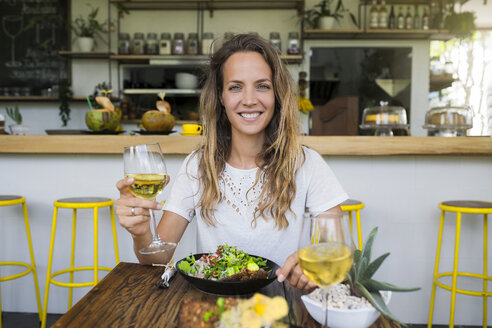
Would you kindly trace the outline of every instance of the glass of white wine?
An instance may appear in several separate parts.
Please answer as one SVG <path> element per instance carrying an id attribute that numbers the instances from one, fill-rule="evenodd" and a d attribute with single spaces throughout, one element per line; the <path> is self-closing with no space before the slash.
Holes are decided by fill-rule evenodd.
<path id="1" fill-rule="evenodd" d="M 351 231 L 347 214 L 342 212 L 330 211 L 326 211 L 320 213 L 306 212 L 303 217 L 301 236 L 297 253 L 300 267 L 305 276 L 312 282 L 318 285 L 322 290 L 325 318 L 323 327 L 328 327 L 328 297 L 327 290 L 329 286 L 343 281 L 352 266 L 354 249 Z M 309 231 L 309 240 L 305 237 Z"/>
<path id="2" fill-rule="evenodd" d="M 163 154 L 158 143 L 151 143 L 125 147 L 124 150 L 124 169 L 125 177 L 130 177 L 134 178 L 134 182 L 130 187 L 130 192 L 136 197 L 146 199 L 155 200 L 169 181 Z M 161 241 L 158 233 L 156 220 L 152 209 L 149 209 L 153 231 L 153 241 L 146 247 L 138 251 L 142 254 L 153 254 L 170 250 L 176 247 L 175 243 Z"/>

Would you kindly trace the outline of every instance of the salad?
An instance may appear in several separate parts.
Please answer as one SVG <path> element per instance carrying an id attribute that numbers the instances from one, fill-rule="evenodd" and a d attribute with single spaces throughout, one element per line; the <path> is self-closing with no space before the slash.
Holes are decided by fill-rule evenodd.
<path id="1" fill-rule="evenodd" d="M 215 252 L 207 255 L 203 255 L 197 260 L 192 254 L 178 264 L 178 268 L 190 276 L 205 279 L 227 281 L 232 281 L 254 279 L 265 279 L 268 277 L 267 266 L 267 260 L 260 257 L 254 257 L 238 249 L 234 246 L 225 245 L 219 245 Z"/>

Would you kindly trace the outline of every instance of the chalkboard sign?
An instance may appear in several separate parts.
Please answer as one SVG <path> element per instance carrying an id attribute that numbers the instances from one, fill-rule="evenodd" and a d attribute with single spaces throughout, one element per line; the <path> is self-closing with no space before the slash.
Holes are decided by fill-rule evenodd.
<path id="1" fill-rule="evenodd" d="M 54 95 L 51 90 L 56 90 L 61 81 L 68 78 L 68 63 L 67 59 L 58 55 L 58 51 L 68 49 L 68 38 L 67 23 L 69 1 L 65 0 L 0 0 L 0 42 L 2 50 L 0 54 L 0 96 Z"/>

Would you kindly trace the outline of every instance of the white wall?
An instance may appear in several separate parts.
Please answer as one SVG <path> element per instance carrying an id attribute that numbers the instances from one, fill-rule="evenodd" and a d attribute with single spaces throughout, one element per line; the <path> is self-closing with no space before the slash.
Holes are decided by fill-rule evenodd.
<path id="1" fill-rule="evenodd" d="M 375 278 L 401 286 L 417 286 L 423 288 L 418 292 L 394 294 L 389 307 L 396 316 L 409 323 L 425 323 L 427 320 L 440 214 L 437 204 L 443 200 L 461 199 L 492 200 L 492 157 L 422 156 L 388 156 L 352 157 L 325 157 L 351 198 L 362 200 L 367 205 L 362 211 L 362 231 L 365 239 L 372 228 L 378 225 L 379 231 L 374 247 L 374 258 L 390 250 L 391 254 Z M 0 194 L 20 194 L 26 196 L 41 288 L 43 294 L 47 267 L 50 231 L 54 200 L 63 197 L 95 195 L 118 198 L 115 182 L 123 176 L 122 157 L 114 155 L 12 155 L 0 154 Z M 29 261 L 20 208 L 0 208 L 0 259 L 18 259 Z M 459 267 L 461 271 L 482 273 L 482 216 L 469 215 L 463 218 Z M 32 275 L 2 284 L 2 310 L 7 311 L 36 312 Z M 82 211 L 78 227 L 76 265 L 89 265 L 92 260 L 92 217 L 90 211 Z M 481 298 L 458 295 L 455 324 L 480 325 L 482 313 Z M 60 212 L 60 221 L 57 232 L 55 271 L 69 264 L 69 237 L 71 214 L 69 210 Z M 111 236 L 106 209 L 100 212 L 100 264 L 110 266 L 114 264 Z M 441 258 L 441 270 L 450 270 L 452 265 L 455 215 L 447 215 Z M 438 289 L 434 320 L 434 324 L 446 324 L 449 317 L 449 292 Z M 65 313 L 68 296 L 65 288 L 51 287 L 49 313 Z M 135 262 L 130 235 L 117 225 L 121 261 Z M 183 238 L 176 257 L 180 258 L 194 249 L 195 241 L 193 226 Z M 184 157 L 168 155 L 167 160 L 171 178 L 175 176 Z M 464 286 L 480 290 L 483 282 L 460 279 Z M 76 302 L 89 288 L 83 288 L 74 293 Z M 90 275 L 80 274 L 75 279 L 91 279 Z M 171 187 L 163 191 L 162 199 L 166 199 Z M 487 315 L 492 316 L 491 298 Z M 492 266 L 492 259 L 489 255 L 488 267 Z M 489 223 L 489 236 L 492 229 Z M 489 254 L 492 250 L 489 242 Z"/>

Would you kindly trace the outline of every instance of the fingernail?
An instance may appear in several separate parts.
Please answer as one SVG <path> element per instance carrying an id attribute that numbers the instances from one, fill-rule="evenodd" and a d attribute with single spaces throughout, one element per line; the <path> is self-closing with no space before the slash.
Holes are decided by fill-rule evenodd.
<path id="1" fill-rule="evenodd" d="M 156 207 L 158 210 L 162 209 L 162 207 L 163 207 L 161 203 L 158 203 Z"/>
<path id="2" fill-rule="evenodd" d="M 133 183 L 134 182 L 134 178 L 132 177 L 128 177 L 127 179 L 127 183 Z"/>
<path id="3" fill-rule="evenodd" d="M 279 282 L 283 282 L 285 280 L 285 276 L 283 274 L 279 274 L 278 276 L 278 280 Z"/>

